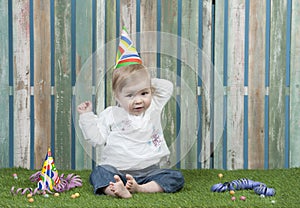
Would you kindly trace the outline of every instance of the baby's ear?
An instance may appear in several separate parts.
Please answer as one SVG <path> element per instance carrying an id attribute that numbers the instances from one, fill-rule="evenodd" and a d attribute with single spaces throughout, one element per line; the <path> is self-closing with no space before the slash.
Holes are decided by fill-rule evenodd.
<path id="1" fill-rule="evenodd" d="M 154 94 L 156 90 L 154 87 L 151 87 L 151 93 Z"/>
<path id="2" fill-rule="evenodd" d="M 120 102 L 119 104 L 118 97 L 115 95 L 114 95 L 116 106 L 120 107 Z"/>

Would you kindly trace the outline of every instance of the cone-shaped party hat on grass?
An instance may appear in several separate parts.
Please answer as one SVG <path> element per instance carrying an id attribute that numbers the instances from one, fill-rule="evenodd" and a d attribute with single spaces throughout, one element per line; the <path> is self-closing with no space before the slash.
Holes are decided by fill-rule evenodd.
<path id="1" fill-rule="evenodd" d="M 136 49 L 133 45 L 133 41 L 131 40 L 125 27 L 123 27 L 122 31 L 118 48 L 116 58 L 116 63 L 114 68 L 121 68 L 119 67 L 135 64 L 142 64 L 142 61 Z"/>
<path id="2" fill-rule="evenodd" d="M 47 189 L 51 191 L 60 181 L 59 177 L 58 172 L 55 166 L 53 157 L 51 155 L 51 151 L 49 147 L 45 159 L 40 175 L 38 183 L 38 188 L 39 190 L 43 190 Z"/>
<path id="3" fill-rule="evenodd" d="M 79 175 L 71 174 L 66 175 L 68 176 L 64 176 L 64 174 L 59 175 L 54 163 L 54 160 L 51 154 L 51 150 L 49 147 L 43 165 L 42 170 L 37 172 L 30 176 L 30 181 L 32 182 L 36 182 L 38 186 L 34 189 L 30 188 L 18 188 L 16 191 L 14 185 L 11 189 L 11 193 L 16 196 L 19 192 L 23 195 L 27 193 L 28 192 L 33 195 L 38 194 L 53 193 L 53 191 L 58 192 L 62 192 L 67 191 L 74 188 L 83 186 L 82 185 L 82 181 Z"/>

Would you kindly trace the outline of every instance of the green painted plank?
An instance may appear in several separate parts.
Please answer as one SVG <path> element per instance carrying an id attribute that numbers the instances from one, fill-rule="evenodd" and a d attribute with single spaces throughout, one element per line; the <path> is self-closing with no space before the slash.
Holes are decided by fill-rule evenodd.
<path id="1" fill-rule="evenodd" d="M 299 40 L 300 32 L 300 24 L 299 26 L 300 18 L 300 1 L 293 1 L 292 8 L 292 24 L 291 29 L 292 27 L 291 36 L 291 67 L 290 104 L 290 167 L 300 167 L 300 156 L 298 152 L 300 145 L 299 135 L 300 135 L 300 94 L 300 63 L 299 59 L 300 55 L 300 44 Z"/>
<path id="2" fill-rule="evenodd" d="M 165 34 L 162 34 L 161 39 L 161 51 L 164 51 L 161 56 L 161 73 L 160 77 L 170 80 L 174 85 L 174 90 L 173 95 L 168 103 L 165 107 L 162 117 L 163 125 L 165 126 L 164 131 L 165 138 L 168 145 L 170 149 L 171 155 L 170 157 L 171 165 L 176 165 L 177 162 L 179 162 L 176 157 L 176 141 L 177 137 L 176 132 L 176 95 L 181 93 L 179 88 L 176 88 L 176 68 L 177 70 L 176 61 L 177 44 L 176 39 L 178 26 L 177 25 L 178 6 L 176 1 L 162 0 L 161 3 L 161 31 Z"/>
<path id="3" fill-rule="evenodd" d="M 30 40 L 29 9 L 29 0 L 23 1 L 13 1 L 13 26 L 14 68 L 14 166 L 19 167 L 30 168 L 30 76 Z"/>
<path id="4" fill-rule="evenodd" d="M 9 118 L 8 120 L 9 114 L 9 110 L 10 106 L 8 105 L 9 101 L 9 85 L 8 81 L 9 71 L 9 67 L 8 60 L 9 62 L 8 51 L 8 23 L 7 25 L 8 19 L 8 0 L 0 0 L 0 41 L 1 45 L 0 50 L 0 95 L 1 98 L 0 103 L 1 108 L 0 109 L 0 117 L 2 118 L 0 121 L 0 168 L 10 167 L 9 166 Z"/>
<path id="5" fill-rule="evenodd" d="M 214 160 L 214 167 L 217 169 L 222 169 L 223 159 L 223 131 L 224 133 L 223 123 L 224 119 L 223 114 L 224 105 L 223 100 L 223 75 L 224 49 L 223 51 L 224 45 L 224 1 L 218 1 L 215 5 L 215 25 L 218 25 L 215 27 L 214 58 L 214 69 L 215 75 L 214 90 L 215 97 L 214 95 L 214 113 L 215 117 L 214 122 L 214 136 L 213 140 L 214 144 L 213 150 Z"/>
<path id="6" fill-rule="evenodd" d="M 266 3 L 265 1 L 256 1 L 250 3 L 250 10 L 249 41 L 249 107 L 248 111 L 249 119 L 248 117 L 249 132 L 248 140 L 249 150 L 248 163 L 250 169 L 264 168 L 264 116 L 265 78 L 265 33 L 266 23 L 265 19 Z"/>
<path id="7" fill-rule="evenodd" d="M 198 67 L 194 64 L 198 59 L 198 53 L 190 53 L 193 51 L 197 51 L 198 29 L 198 1 L 193 0 L 188 2 L 183 2 L 182 7 L 182 45 L 181 58 L 182 62 L 181 69 L 182 74 L 181 75 L 181 95 L 182 105 L 180 110 L 181 112 L 181 129 L 180 133 L 181 139 L 181 153 L 183 158 L 181 167 L 187 169 L 192 169 L 197 168 L 197 161 L 198 157 L 197 152 L 197 128 L 198 124 L 197 119 L 198 110 L 197 103 L 197 73 Z"/>
<path id="8" fill-rule="evenodd" d="M 51 56 L 50 51 L 50 1 L 46 0 L 42 0 L 40 1 L 35 1 L 33 15 L 34 13 L 34 35 L 35 39 L 34 46 L 34 84 L 34 112 L 35 118 L 34 123 L 35 127 L 34 144 L 34 168 L 38 169 L 42 168 L 43 163 L 45 155 L 49 147 L 51 147 L 51 107 L 50 96 L 51 98 L 50 85 L 51 80 L 50 71 L 50 60 Z"/>
<path id="9" fill-rule="evenodd" d="M 84 1 L 77 0 L 76 3 L 76 18 L 76 53 L 78 57 L 79 61 L 76 67 L 76 71 L 80 71 L 82 67 L 91 56 L 92 54 L 92 0 Z M 76 144 L 75 148 L 76 154 L 76 169 L 82 169 L 91 168 L 92 160 L 88 155 L 91 155 L 91 149 L 84 148 L 78 137 L 76 137 Z M 90 86 L 92 83 L 92 78 L 93 77 L 89 76 L 85 83 Z M 92 98 L 92 92 L 89 93 L 90 97 L 90 101 Z M 90 64 L 89 72 L 92 72 Z"/>
<path id="10" fill-rule="evenodd" d="M 76 158 L 71 158 L 71 97 L 72 93 L 71 78 L 71 0 L 59 0 L 55 2 L 55 86 L 56 90 L 55 99 L 55 161 L 57 169 L 71 169 L 71 160 L 74 160 Z"/>
<path id="11" fill-rule="evenodd" d="M 286 1 L 273 1 L 271 5 L 271 25 L 270 68 L 270 87 L 269 94 L 270 92 L 269 123 L 269 168 L 284 168 L 284 148 L 285 134 L 284 136 L 285 128 L 285 70 L 286 62 L 285 58 L 286 48 Z"/>
<path id="12" fill-rule="evenodd" d="M 228 102 L 227 125 L 227 143 L 228 141 L 227 148 L 227 165 L 228 169 L 239 169 L 243 168 L 243 136 L 244 130 L 243 128 L 244 122 L 244 53 L 245 22 L 245 0 L 235 0 L 229 1 L 228 24 Z"/>

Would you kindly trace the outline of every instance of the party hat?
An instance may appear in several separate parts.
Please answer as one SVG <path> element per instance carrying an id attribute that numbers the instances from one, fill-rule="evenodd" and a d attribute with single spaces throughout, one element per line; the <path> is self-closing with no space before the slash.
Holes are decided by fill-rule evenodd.
<path id="1" fill-rule="evenodd" d="M 133 43 L 129 36 L 127 31 L 125 27 L 123 27 L 122 31 L 118 48 L 116 58 L 116 64 L 114 68 L 121 68 L 119 67 L 135 64 L 142 64 L 142 61 L 136 49 L 133 45 Z"/>
<path id="2" fill-rule="evenodd" d="M 53 187 L 60 183 L 60 179 L 58 173 L 58 172 L 55 166 L 53 157 L 51 155 L 51 151 L 49 147 L 46 156 L 40 175 L 38 183 L 38 189 L 41 190 L 45 190 L 47 189 L 51 191 L 52 189 L 53 191 Z"/>

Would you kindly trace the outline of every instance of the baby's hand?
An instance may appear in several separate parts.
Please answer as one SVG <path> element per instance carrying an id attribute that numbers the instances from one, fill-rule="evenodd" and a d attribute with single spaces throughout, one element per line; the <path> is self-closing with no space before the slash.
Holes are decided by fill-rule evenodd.
<path id="1" fill-rule="evenodd" d="M 92 102 L 90 101 L 86 101 L 78 105 L 77 110 L 79 113 L 80 114 L 90 112 L 92 112 Z"/>

